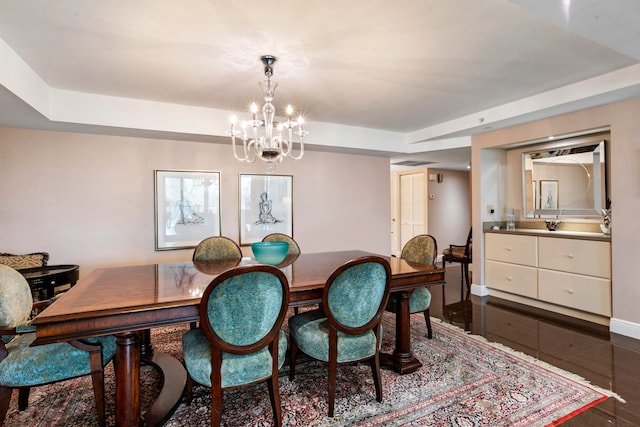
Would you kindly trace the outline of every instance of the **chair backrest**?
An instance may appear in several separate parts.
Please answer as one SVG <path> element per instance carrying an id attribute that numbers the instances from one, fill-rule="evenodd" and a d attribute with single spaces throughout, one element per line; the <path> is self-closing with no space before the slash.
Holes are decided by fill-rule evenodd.
<path id="1" fill-rule="evenodd" d="M 193 262 L 200 261 L 222 259 L 238 259 L 242 258 L 242 253 L 238 245 L 232 240 L 223 236 L 213 236 L 205 239 L 200 242 L 195 249 L 192 258 Z"/>
<path id="2" fill-rule="evenodd" d="M 13 328 L 27 322 L 31 313 L 33 302 L 31 291 L 29 286 L 24 276 L 14 269 L 5 265 L 0 265 L 0 328 L 7 329 Z"/>
<path id="3" fill-rule="evenodd" d="M 365 256 L 347 262 L 335 270 L 327 281 L 323 291 L 323 307 L 329 323 L 337 330 L 346 333 L 355 335 L 363 333 L 375 327 L 379 322 L 383 313 L 389 297 L 391 280 L 391 269 L 387 260 L 378 256 Z"/>
<path id="4" fill-rule="evenodd" d="M 469 232 L 465 246 L 465 256 L 467 256 L 470 262 L 472 258 L 472 226 L 469 231 Z"/>
<path id="5" fill-rule="evenodd" d="M 430 265 L 435 265 L 437 254 L 437 244 L 436 240 L 432 235 L 422 234 L 412 237 L 404 246 L 401 252 L 401 258 L 411 262 Z"/>
<path id="6" fill-rule="evenodd" d="M 265 242 L 285 242 L 289 243 L 289 248 L 287 254 L 291 255 L 292 254 L 300 254 L 301 252 L 300 248 L 296 241 L 291 237 L 285 234 L 279 233 L 273 233 L 264 237 L 262 241 Z"/>
<path id="7" fill-rule="evenodd" d="M 228 353 L 241 354 L 252 353 L 264 347 L 275 339 L 285 318 L 288 307 L 289 288 L 286 276 L 277 268 L 267 265 L 253 265 L 238 267 L 221 274 L 214 279 L 203 293 L 199 309 L 202 329 L 214 347 Z"/>

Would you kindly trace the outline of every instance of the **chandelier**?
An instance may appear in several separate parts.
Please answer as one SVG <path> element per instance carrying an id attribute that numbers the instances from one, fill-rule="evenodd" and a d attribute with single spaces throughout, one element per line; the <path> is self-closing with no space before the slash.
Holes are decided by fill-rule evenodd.
<path id="1" fill-rule="evenodd" d="M 289 104 L 286 109 L 286 118 L 278 121 L 275 116 L 275 108 L 272 103 L 275 90 L 278 83 L 270 80 L 273 74 L 273 66 L 277 58 L 270 55 L 261 56 L 261 60 L 264 65 L 264 73 L 267 78 L 259 83 L 264 93 L 264 103 L 261 116 L 258 115 L 258 106 L 254 103 L 250 106 L 251 119 L 238 123 L 235 115 L 231 117 L 230 129 L 227 133 L 231 138 L 235 158 L 239 161 L 253 163 L 257 157 L 267 163 L 267 170 L 272 170 L 275 162 L 281 162 L 286 156 L 298 161 L 304 155 L 304 137 L 309 133 L 304 128 L 304 119 L 300 115 L 296 120 L 292 119 L 294 109 Z M 295 156 L 292 151 L 294 134 L 299 137 L 300 149 L 299 155 Z M 242 139 L 242 148 L 238 154 L 236 143 L 236 139 Z"/>

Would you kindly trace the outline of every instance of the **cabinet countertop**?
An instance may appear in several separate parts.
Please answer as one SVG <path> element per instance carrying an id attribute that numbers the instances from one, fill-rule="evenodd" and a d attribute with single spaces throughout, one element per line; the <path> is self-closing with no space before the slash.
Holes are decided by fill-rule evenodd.
<path id="1" fill-rule="evenodd" d="M 516 235 L 524 235 L 546 237 L 561 238 L 585 240 L 589 240 L 611 242 L 611 236 L 595 232 L 571 231 L 557 230 L 559 231 L 549 231 L 544 229 L 517 228 L 514 230 L 508 230 L 503 228 L 497 229 L 488 228 L 483 230 L 486 233 L 507 234 Z"/>

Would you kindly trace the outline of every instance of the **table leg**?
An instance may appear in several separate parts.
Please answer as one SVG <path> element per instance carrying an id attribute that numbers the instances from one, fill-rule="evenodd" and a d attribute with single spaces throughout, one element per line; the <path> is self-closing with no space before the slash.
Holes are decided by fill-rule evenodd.
<path id="1" fill-rule="evenodd" d="M 394 370 L 401 374 L 405 374 L 413 372 L 422 367 L 422 363 L 414 357 L 411 350 L 410 333 L 410 321 L 409 298 L 412 291 L 400 291 L 394 294 L 398 297 L 398 308 L 396 314 L 396 345 L 393 354 L 381 354 L 381 364 Z"/>
<path id="2" fill-rule="evenodd" d="M 138 332 L 125 332 L 116 334 L 117 342 L 116 365 L 116 379 L 115 422 L 116 426 L 130 427 L 142 425 L 141 419 L 140 388 L 140 360 L 139 337 Z"/>
<path id="3" fill-rule="evenodd" d="M 179 403 L 186 385 L 187 375 L 185 368 L 177 359 L 167 354 L 156 352 L 151 358 L 143 357 L 144 362 L 153 366 L 161 372 L 163 377 L 163 386 L 152 406 L 145 414 L 145 426 L 162 426 L 170 417 Z"/>
<path id="4" fill-rule="evenodd" d="M 151 329 L 146 329 L 141 331 L 140 332 L 140 354 L 142 359 L 152 359 L 154 351 L 153 346 L 151 342 Z"/>
<path id="5" fill-rule="evenodd" d="M 117 334 L 116 373 L 116 418 L 115 422 L 116 426 L 153 426 L 162 425 L 171 415 L 179 402 L 186 384 L 186 371 L 180 362 L 172 356 L 161 353 L 153 353 L 150 338 L 150 329 L 139 332 L 128 332 Z M 140 383 L 140 365 L 141 361 L 153 366 L 161 372 L 163 380 L 163 385 L 159 394 L 143 420 L 141 416 Z"/>

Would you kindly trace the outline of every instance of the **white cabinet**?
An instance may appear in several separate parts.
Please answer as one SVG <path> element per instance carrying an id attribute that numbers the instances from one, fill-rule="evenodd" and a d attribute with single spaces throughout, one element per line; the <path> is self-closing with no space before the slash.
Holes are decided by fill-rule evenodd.
<path id="1" fill-rule="evenodd" d="M 609 317 L 611 316 L 611 280 L 605 279 L 542 269 L 538 269 L 538 297 L 540 300 Z"/>
<path id="2" fill-rule="evenodd" d="M 485 282 L 491 285 L 492 288 L 532 298 L 537 298 L 537 269 L 534 267 L 530 267 L 502 262 L 487 260 L 485 264 Z"/>
<path id="3" fill-rule="evenodd" d="M 535 267 L 537 264 L 537 237 L 533 236 L 498 234 L 487 234 L 485 238 L 485 257 L 492 260 L 505 262 L 515 264 L 531 266 Z"/>
<path id="4" fill-rule="evenodd" d="M 539 267 L 551 270 L 563 271 L 598 277 L 607 278 L 611 278 L 611 251 L 609 242 L 545 237 L 538 237 L 539 251 Z"/>
<path id="5" fill-rule="evenodd" d="M 610 242 L 551 238 L 539 237 L 538 299 L 609 317 L 611 316 L 611 265 Z"/>
<path id="6" fill-rule="evenodd" d="M 531 298 L 537 298 L 537 237 L 520 235 L 504 234 L 485 234 L 485 282 L 495 289 Z"/>
<path id="7" fill-rule="evenodd" d="M 485 233 L 485 286 L 496 291 L 498 296 L 510 298 L 518 301 L 569 314 L 589 313 L 596 316 L 611 317 L 611 255 L 610 242 L 583 239 L 514 234 Z M 545 305 L 534 304 L 539 302 Z"/>

